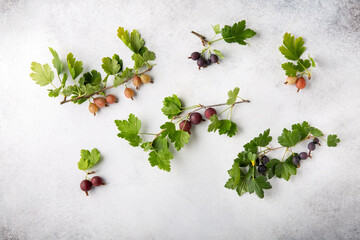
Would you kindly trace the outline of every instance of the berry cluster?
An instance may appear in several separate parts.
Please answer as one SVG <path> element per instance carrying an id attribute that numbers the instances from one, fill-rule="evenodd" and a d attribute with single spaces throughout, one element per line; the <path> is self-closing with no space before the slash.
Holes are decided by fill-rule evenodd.
<path id="1" fill-rule="evenodd" d="M 187 132 L 190 134 L 191 134 L 190 130 L 191 130 L 192 125 L 197 125 L 201 123 L 203 121 L 205 121 L 200 113 L 196 112 L 192 112 L 194 113 L 190 113 L 189 116 L 188 120 L 182 120 L 179 124 L 180 131 L 181 130 Z M 209 120 L 212 116 L 217 114 L 216 110 L 213 108 L 206 108 L 206 109 L 204 112 L 205 117 Z"/>
<path id="2" fill-rule="evenodd" d="M 301 91 L 300 90 L 305 88 L 306 86 L 306 82 L 305 78 L 301 76 L 302 77 L 293 77 L 289 76 L 288 78 L 287 76 L 286 82 L 284 84 L 294 85 L 294 83 L 297 88 L 297 92 Z M 310 81 L 310 78 L 309 79 Z"/>
<path id="3" fill-rule="evenodd" d="M 213 63 L 215 63 L 219 64 L 218 60 L 219 60 L 218 56 L 214 54 L 211 53 L 208 59 L 205 59 L 205 58 L 204 54 L 203 56 L 198 52 L 193 52 L 189 58 L 197 62 L 197 64 L 200 71 L 201 68 L 205 68 Z"/>
<path id="4" fill-rule="evenodd" d="M 306 160 L 309 156 L 311 159 L 311 152 L 315 150 L 317 145 L 321 146 L 319 138 L 317 138 L 315 137 L 312 142 L 309 143 L 307 147 L 308 147 L 309 151 L 308 153 L 306 152 L 301 152 L 298 154 L 294 154 L 292 161 L 294 165 L 297 165 L 297 167 L 300 167 L 300 161 L 302 160 Z"/>
<path id="5" fill-rule="evenodd" d="M 86 179 L 81 181 L 80 185 L 80 189 L 85 192 L 86 196 L 88 196 L 88 190 L 89 192 L 92 188 L 92 186 L 93 186 L 97 187 L 102 185 L 106 185 L 106 184 L 101 177 L 97 176 L 95 176 L 90 179 L 92 180 Z M 90 172 L 86 174 L 91 174 L 96 172 Z"/>

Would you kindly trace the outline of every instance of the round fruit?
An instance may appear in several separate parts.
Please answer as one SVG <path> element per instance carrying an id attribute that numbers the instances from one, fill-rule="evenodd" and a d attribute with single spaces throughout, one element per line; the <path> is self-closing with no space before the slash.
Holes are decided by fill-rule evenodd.
<path id="1" fill-rule="evenodd" d="M 287 84 L 292 85 L 296 83 L 297 79 L 297 77 L 289 77 L 291 76 L 287 77 L 285 84 Z"/>
<path id="2" fill-rule="evenodd" d="M 204 114 L 207 119 L 211 119 L 209 118 L 215 114 L 217 114 L 216 110 L 213 108 L 207 108 L 204 113 Z"/>
<path id="3" fill-rule="evenodd" d="M 258 169 L 259 173 L 263 173 L 262 174 L 266 172 L 267 168 L 265 165 L 259 165 Z"/>
<path id="4" fill-rule="evenodd" d="M 125 87 L 124 94 L 127 98 L 131 98 L 133 101 L 133 96 L 135 95 L 134 91 L 130 88 L 126 88 Z"/>
<path id="5" fill-rule="evenodd" d="M 152 83 L 152 81 L 151 76 L 150 76 L 147 74 L 142 74 L 140 77 L 140 78 L 142 82 L 142 83 L 147 84 L 150 82 Z"/>
<path id="6" fill-rule="evenodd" d="M 97 108 L 96 104 L 92 103 L 90 103 L 88 108 L 90 112 L 94 114 L 95 117 L 96 113 L 97 111 L 98 113 L 98 106 Z"/>
<path id="7" fill-rule="evenodd" d="M 306 85 L 306 82 L 304 78 L 302 77 L 301 77 L 297 79 L 296 83 L 296 87 L 298 88 L 297 92 L 301 91 L 300 90 L 300 89 L 304 89 Z"/>
<path id="8" fill-rule="evenodd" d="M 85 192 L 86 194 L 86 196 L 88 196 L 88 192 L 92 187 L 92 183 L 88 180 L 83 180 L 80 185 L 81 190 Z"/>
<path id="9" fill-rule="evenodd" d="M 96 188 L 97 187 L 101 185 L 105 185 L 105 184 L 102 179 L 102 178 L 98 176 L 94 176 L 91 180 L 92 186 L 93 184 Z"/>
<path id="10" fill-rule="evenodd" d="M 211 54 L 210 57 L 211 62 L 214 63 L 218 63 L 218 56 L 214 54 Z"/>
<path id="11" fill-rule="evenodd" d="M 314 138 L 313 141 L 313 143 L 318 144 L 319 144 L 319 138 Z"/>
<path id="12" fill-rule="evenodd" d="M 310 142 L 308 145 L 308 149 L 311 151 L 314 151 L 316 148 L 316 146 L 314 142 Z"/>
<path id="13" fill-rule="evenodd" d="M 136 88 L 138 90 L 142 83 L 142 82 L 139 76 L 135 75 L 133 78 L 132 83 L 133 81 L 133 84 Z"/>
<path id="14" fill-rule="evenodd" d="M 202 119 L 202 115 L 200 113 L 196 112 L 192 113 L 190 115 L 190 120 L 191 124 L 195 125 L 199 125 L 197 124 L 201 123 Z"/>
<path id="15" fill-rule="evenodd" d="M 207 59 L 206 62 L 208 66 L 212 64 L 211 60 L 209 59 Z"/>
<path id="16" fill-rule="evenodd" d="M 190 133 L 191 126 L 191 122 L 187 120 L 184 120 L 180 122 L 179 127 L 181 130 L 186 132 Z"/>
<path id="17" fill-rule="evenodd" d="M 299 153 L 299 155 L 300 159 L 304 160 L 308 158 L 308 154 L 306 152 L 303 152 Z"/>
<path id="18" fill-rule="evenodd" d="M 299 155 L 294 155 L 292 159 L 293 164 L 296 165 L 300 165 L 300 160 L 301 160 Z"/>
<path id="19" fill-rule="evenodd" d="M 105 98 L 103 97 L 98 97 L 94 98 L 94 103 L 95 103 L 97 107 L 101 108 L 107 106 L 108 106 Z"/>
<path id="20" fill-rule="evenodd" d="M 118 101 L 116 97 L 114 95 L 110 94 L 106 96 L 106 102 L 109 104 L 117 103 Z"/>
<path id="21" fill-rule="evenodd" d="M 205 67 L 207 64 L 205 59 L 201 58 L 200 57 L 197 61 L 197 64 L 200 70 L 201 67 Z"/>
<path id="22" fill-rule="evenodd" d="M 269 158 L 265 155 L 263 156 L 262 156 L 261 160 L 262 164 L 266 165 L 269 161 Z"/>
<path id="23" fill-rule="evenodd" d="M 195 61 L 196 59 L 197 61 L 200 57 L 201 56 L 199 52 L 193 52 L 189 58 L 190 58 Z"/>

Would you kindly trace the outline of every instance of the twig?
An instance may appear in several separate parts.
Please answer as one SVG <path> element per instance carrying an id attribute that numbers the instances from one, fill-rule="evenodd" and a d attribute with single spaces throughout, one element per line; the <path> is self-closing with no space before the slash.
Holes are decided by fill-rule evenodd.
<path id="1" fill-rule="evenodd" d="M 195 35 L 201 39 L 203 47 L 204 46 L 209 45 L 209 43 L 206 39 L 206 37 L 194 31 L 191 31 L 191 33 Z"/>
<path id="2" fill-rule="evenodd" d="M 93 93 L 89 95 L 83 96 L 81 96 L 74 98 L 66 100 L 66 98 L 61 102 L 60 103 L 61 105 L 68 102 L 72 102 L 79 99 L 87 99 L 93 96 L 105 91 L 109 89 L 114 88 L 114 86 L 108 86 L 110 87 L 105 87 L 100 90 Z M 129 81 L 134 77 L 132 76 L 124 81 L 124 82 L 119 85 L 121 85 L 128 82 Z M 151 70 L 153 68 L 148 68 L 148 69 L 140 73 L 137 73 L 140 75 L 145 73 Z"/>

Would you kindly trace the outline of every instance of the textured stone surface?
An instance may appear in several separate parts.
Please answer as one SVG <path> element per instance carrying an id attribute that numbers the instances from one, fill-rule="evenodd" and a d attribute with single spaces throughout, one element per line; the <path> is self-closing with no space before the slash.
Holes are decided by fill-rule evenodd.
<path id="1" fill-rule="evenodd" d="M 285 239 L 357 239 L 360 234 L 359 184 L 360 179 L 358 154 L 360 150 L 359 94 L 360 82 L 358 78 L 360 51 L 360 1 L 324 1 L 143 1 L 88 0 L 76 1 L 46 1 L 2 0 L 0 4 L 0 177 L 0 239 Z M 146 40 L 149 48 L 157 53 L 157 65 L 151 73 L 155 81 L 155 85 L 143 87 L 133 102 L 123 98 L 120 88 L 112 91 L 121 97 L 120 102 L 93 118 L 89 115 L 87 107 L 68 104 L 60 106 L 57 101 L 48 97 L 45 89 L 34 84 L 29 77 L 31 61 L 51 62 L 47 46 L 55 48 L 63 60 L 69 51 L 84 62 L 85 70 L 100 69 L 101 58 L 117 52 L 130 65 L 130 52 L 115 35 L 118 26 L 138 29 Z M 227 90 L 239 85 L 243 97 L 251 99 L 251 104 L 239 106 L 232 117 L 240 127 L 239 135 L 231 139 L 206 132 L 206 123 L 194 128 L 191 143 L 175 155 L 170 174 L 150 167 L 145 153 L 128 145 L 125 141 L 118 139 L 113 120 L 126 118 L 131 111 L 145 121 L 144 128 L 150 131 L 157 128 L 165 120 L 160 111 L 162 99 L 174 92 L 186 100 L 186 104 L 197 103 L 211 104 L 224 101 Z M 223 187 L 233 160 L 245 142 L 269 126 L 276 138 L 282 128 L 305 119 L 327 133 L 338 133 L 342 141 L 338 148 L 330 149 L 323 147 L 316 151 L 314 158 L 303 164 L 297 175 L 288 182 L 276 179 L 272 180 L 273 189 L 267 192 L 263 201 L 252 195 L 240 197 Z M 219 43 L 215 46 L 227 56 L 221 65 L 199 71 L 187 57 L 193 50 L 200 50 L 200 41 L 188 32 L 194 30 L 211 37 L 212 33 L 211 24 L 229 24 L 245 18 L 249 26 L 259 34 L 250 41 L 251 47 Z M 278 51 L 285 31 L 303 36 L 308 50 L 319 64 L 308 87 L 297 95 L 295 88 L 283 86 L 284 74 L 280 66 L 284 59 Z M 88 198 L 80 191 L 79 184 L 84 175 L 76 167 L 80 149 L 97 147 L 103 153 L 104 161 L 96 168 L 109 184 L 93 191 Z"/>

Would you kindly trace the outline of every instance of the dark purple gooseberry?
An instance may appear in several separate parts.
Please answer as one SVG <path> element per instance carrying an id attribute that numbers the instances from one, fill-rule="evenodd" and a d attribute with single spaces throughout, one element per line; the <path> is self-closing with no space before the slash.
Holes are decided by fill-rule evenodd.
<path id="1" fill-rule="evenodd" d="M 218 63 L 218 56 L 214 54 L 211 54 L 210 57 L 211 62 L 214 63 Z"/>
<path id="2" fill-rule="evenodd" d="M 303 160 L 307 159 L 308 158 L 308 154 L 305 152 L 301 152 L 300 154 L 299 152 L 299 157 Z"/>
<path id="3" fill-rule="evenodd" d="M 208 66 L 212 64 L 211 60 L 209 59 L 206 60 Z"/>
<path id="4" fill-rule="evenodd" d="M 211 119 L 209 118 L 215 114 L 217 114 L 216 110 L 213 108 L 207 108 L 204 113 L 204 114 L 207 119 Z"/>
<path id="5" fill-rule="evenodd" d="M 300 155 L 294 155 L 292 159 L 293 164 L 296 165 L 300 165 L 300 160 L 301 160 L 299 156 Z"/>
<path id="6" fill-rule="evenodd" d="M 310 142 L 308 145 L 308 148 L 310 151 L 314 151 L 316 147 L 316 146 L 314 142 Z"/>
<path id="7" fill-rule="evenodd" d="M 97 187 L 101 185 L 105 185 L 101 177 L 97 176 L 94 176 L 91 180 L 92 186 L 93 184 L 96 188 Z"/>
<path id="8" fill-rule="evenodd" d="M 319 138 L 314 138 L 313 141 L 313 143 L 318 144 L 319 142 Z"/>
<path id="9" fill-rule="evenodd" d="M 200 57 L 197 61 L 197 66 L 198 64 L 199 68 L 201 67 L 205 67 L 206 65 L 207 64 L 205 59 L 201 58 Z"/>
<path id="10" fill-rule="evenodd" d="M 199 52 L 193 52 L 190 57 L 193 61 L 194 59 L 194 61 L 199 59 L 201 55 L 200 54 Z"/>
<path id="11" fill-rule="evenodd" d="M 265 165 L 269 162 L 269 158 L 265 155 L 263 157 L 262 155 L 261 162 Z"/>
<path id="12" fill-rule="evenodd" d="M 262 174 L 266 172 L 267 168 L 265 165 L 259 165 L 258 169 L 259 173 L 263 173 Z"/>
<path id="13" fill-rule="evenodd" d="M 199 125 L 197 124 L 201 123 L 202 119 L 202 115 L 200 113 L 196 112 L 192 113 L 190 115 L 190 120 L 191 124 L 195 125 Z"/>
<path id="14" fill-rule="evenodd" d="M 191 126 L 191 122 L 187 120 L 184 120 L 180 122 L 179 126 L 180 130 L 186 131 L 186 132 L 190 133 Z"/>
<path id="15" fill-rule="evenodd" d="M 87 180 L 83 180 L 80 184 L 80 186 L 81 190 L 85 192 L 88 197 L 88 191 L 92 188 L 92 184 L 91 181 Z"/>

